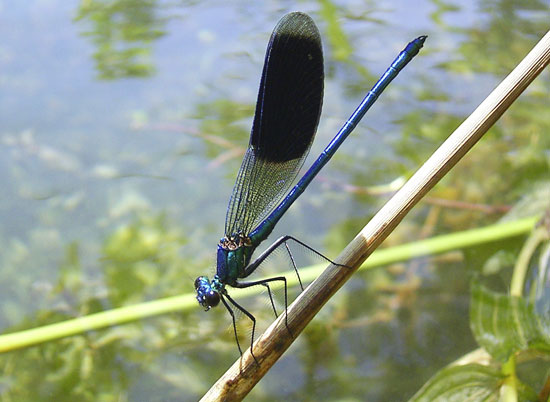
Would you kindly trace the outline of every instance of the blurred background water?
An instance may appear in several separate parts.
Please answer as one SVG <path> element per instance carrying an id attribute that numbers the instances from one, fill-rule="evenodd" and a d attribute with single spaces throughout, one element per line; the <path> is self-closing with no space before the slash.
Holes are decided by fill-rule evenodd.
<path id="1" fill-rule="evenodd" d="M 226 207 L 248 137 L 268 38 L 277 21 L 287 12 L 301 10 L 313 16 L 324 40 L 326 84 L 322 118 L 306 167 L 312 162 L 400 50 L 415 36 L 428 34 L 425 48 L 386 91 L 343 147 L 278 225 L 271 238 L 290 233 L 331 257 L 336 255 L 391 195 L 392 184 L 409 176 L 512 69 L 547 31 L 550 6 L 547 1 L 299 1 L 206 1 L 116 0 L 0 2 L 0 241 L 0 329 L 6 333 L 157 298 L 192 292 L 194 277 L 214 272 L 216 243 L 222 235 Z M 521 242 L 515 240 L 412 261 L 359 274 L 339 292 L 250 395 L 252 400 L 405 400 L 438 370 L 476 346 L 468 326 L 469 279 L 495 253 L 515 254 Z M 238 356 L 227 313 L 221 310 L 205 313 L 198 307 L 192 313 L 167 315 L 0 355 L 0 395 L 7 400 L 197 400 Z M 550 74 L 546 71 L 460 164 L 416 207 L 384 245 L 388 246 L 497 222 L 517 202 L 548 188 L 550 150 L 548 102 Z M 242 302 L 260 318 L 260 333 L 273 320 L 264 294 Z M 506 272 L 494 276 L 505 286 Z"/>

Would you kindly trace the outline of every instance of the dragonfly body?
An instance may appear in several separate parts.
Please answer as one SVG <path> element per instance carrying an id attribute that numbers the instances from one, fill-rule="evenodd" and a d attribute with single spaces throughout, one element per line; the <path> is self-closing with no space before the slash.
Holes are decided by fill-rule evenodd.
<path id="1" fill-rule="evenodd" d="M 232 316 L 237 345 L 242 353 L 237 336 L 234 313 L 227 301 L 253 320 L 252 343 L 254 334 L 255 318 L 229 296 L 226 286 L 241 288 L 263 284 L 267 289 L 275 312 L 269 284 L 274 281 L 283 281 L 285 285 L 285 308 L 287 303 L 286 280 L 283 276 L 251 282 L 243 282 L 238 280 L 248 277 L 264 260 L 275 249 L 288 241 L 292 240 L 323 256 L 292 236 L 284 236 L 276 241 L 252 262 L 253 251 L 269 236 L 280 219 L 334 154 L 384 89 L 420 50 L 426 37 L 422 36 L 409 43 L 368 93 L 356 110 L 305 174 L 283 199 L 304 161 L 314 137 L 321 111 L 324 81 L 322 47 L 319 33 L 313 21 L 305 14 L 296 12 L 285 15 L 274 29 L 267 49 L 250 142 L 238 175 L 226 216 L 225 235 L 218 244 L 216 274 L 211 281 L 205 276 L 198 277 L 195 282 L 198 302 L 207 310 L 222 302 Z"/>

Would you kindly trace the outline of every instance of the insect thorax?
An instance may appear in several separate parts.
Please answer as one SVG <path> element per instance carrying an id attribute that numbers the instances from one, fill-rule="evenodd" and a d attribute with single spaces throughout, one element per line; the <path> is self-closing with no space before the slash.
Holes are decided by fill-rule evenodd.
<path id="1" fill-rule="evenodd" d="M 241 247 L 246 246 L 250 246 L 251 242 L 250 238 L 241 233 L 236 233 L 238 234 L 226 235 L 220 240 L 219 246 L 228 251 L 236 250 Z"/>
<path id="2" fill-rule="evenodd" d="M 245 276 L 245 269 L 250 261 L 253 250 L 250 238 L 242 234 L 237 234 L 230 236 L 226 236 L 219 241 L 217 252 L 217 269 L 216 273 L 222 282 L 231 285 L 235 283 L 237 279 Z"/>

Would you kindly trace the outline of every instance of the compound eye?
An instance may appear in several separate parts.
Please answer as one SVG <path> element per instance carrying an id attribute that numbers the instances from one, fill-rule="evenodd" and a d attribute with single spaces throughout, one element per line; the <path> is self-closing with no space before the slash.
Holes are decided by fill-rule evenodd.
<path id="1" fill-rule="evenodd" d="M 205 278 L 206 277 L 200 276 L 198 277 L 197 277 L 194 283 L 195 290 L 197 290 L 201 285 Z"/>
<path id="2" fill-rule="evenodd" d="M 207 303 L 209 307 L 214 307 L 218 305 L 220 300 L 220 294 L 214 291 L 211 291 L 205 295 L 205 298 Z"/>

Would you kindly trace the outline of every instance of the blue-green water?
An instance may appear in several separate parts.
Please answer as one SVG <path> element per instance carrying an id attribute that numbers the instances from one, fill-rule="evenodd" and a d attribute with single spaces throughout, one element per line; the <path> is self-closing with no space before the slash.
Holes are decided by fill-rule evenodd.
<path id="1" fill-rule="evenodd" d="M 12 332 L 134 303 L 193 291 L 193 277 L 213 272 L 215 247 L 222 234 L 225 210 L 249 132 L 265 49 L 271 30 L 282 15 L 295 9 L 309 13 L 319 26 L 324 42 L 327 78 L 322 118 L 308 164 L 322 150 L 374 81 L 409 40 L 423 33 L 429 36 L 424 49 L 381 98 L 331 162 L 280 223 L 271 237 L 289 233 L 334 257 L 390 196 L 362 195 L 350 190 L 350 185 L 365 188 L 392 183 L 396 178 L 409 176 L 508 73 L 547 31 L 550 6 L 544 1 L 397 2 L 236 2 L 92 1 L 0 2 L 0 156 L 2 196 L 0 200 L 0 330 Z M 440 368 L 476 347 L 468 327 L 468 280 L 496 250 L 516 251 L 519 241 L 473 249 L 443 257 L 421 259 L 357 276 L 332 300 L 250 395 L 252 400 L 406 400 Z M 197 400 L 238 356 L 226 311 L 203 312 L 198 307 L 193 313 L 164 316 L 52 342 L 0 356 L 0 394 L 4 400 Z M 550 151 L 548 105 L 549 75 L 547 70 L 431 195 L 432 201 L 417 206 L 387 242 L 388 246 L 493 223 L 525 195 L 548 183 Z M 260 332 L 272 321 L 264 294 L 245 303 L 260 319 Z M 457 208 L 433 199 L 468 203 Z M 492 212 L 473 208 L 473 204 L 494 207 Z"/>

